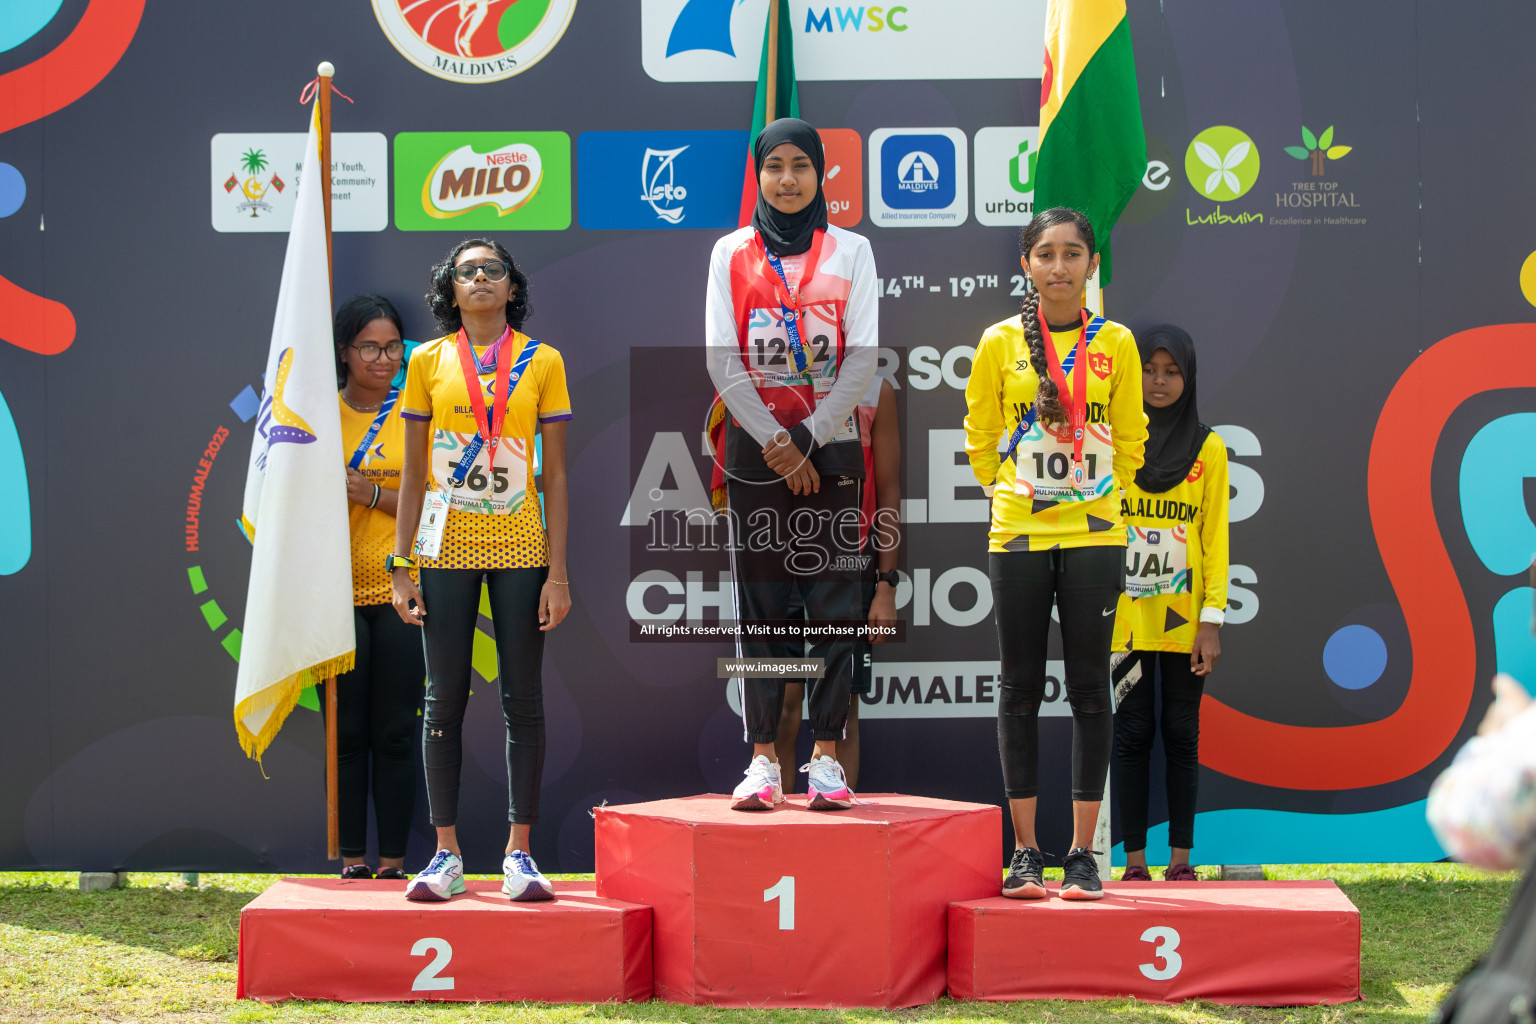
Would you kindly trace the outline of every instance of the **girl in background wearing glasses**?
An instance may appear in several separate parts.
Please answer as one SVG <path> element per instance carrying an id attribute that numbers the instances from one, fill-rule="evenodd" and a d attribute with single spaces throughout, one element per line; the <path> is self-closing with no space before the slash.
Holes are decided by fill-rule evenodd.
<path id="1" fill-rule="evenodd" d="M 570 402 L 560 353 L 520 332 L 529 311 L 528 280 L 499 242 L 471 238 L 456 245 L 433 269 L 428 302 L 445 336 L 418 349 L 410 361 L 401 402 L 405 426 L 405 460 L 391 569 L 394 607 L 404 621 L 423 626 L 427 671 L 423 750 L 431 821 L 436 828 L 438 853 L 406 887 L 412 900 L 441 901 L 465 890 L 456 821 L 462 759 L 461 728 L 470 686 L 471 652 L 484 580 L 494 626 L 501 702 L 506 724 L 510 835 L 505 850 L 503 892 L 513 900 L 551 900 L 554 891 L 529 854 L 530 828 L 537 821 L 545 739 L 541 670 L 545 632 L 556 627 L 571 608 L 566 553 L 568 497 L 565 455 Z M 427 487 L 445 507 L 421 522 Z M 542 467 L 535 465 L 535 434 L 542 434 Z M 419 562 L 420 588 L 409 575 L 412 561 Z M 542 496 L 534 477 L 542 469 Z"/>
<path id="2" fill-rule="evenodd" d="M 376 295 L 357 295 L 338 308 L 333 323 L 344 455 L 348 458 L 347 478 L 357 646 L 355 668 L 337 678 L 339 818 L 343 879 L 374 878 L 365 860 L 368 799 L 371 781 L 380 863 L 378 877 L 401 879 L 416 789 L 412 739 L 422 701 L 423 658 L 418 636 L 393 612 L 391 580 L 383 564 L 393 545 L 404 432 L 394 382 L 404 354 L 400 316 L 388 300 Z"/>

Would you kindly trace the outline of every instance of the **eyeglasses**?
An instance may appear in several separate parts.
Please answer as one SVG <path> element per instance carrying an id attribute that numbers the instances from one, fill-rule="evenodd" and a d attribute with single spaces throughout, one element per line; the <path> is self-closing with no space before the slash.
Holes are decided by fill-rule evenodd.
<path id="1" fill-rule="evenodd" d="M 382 353 L 387 356 L 390 361 L 397 361 L 401 359 L 405 350 L 404 342 L 398 341 L 393 341 L 382 347 L 373 343 L 365 343 L 361 345 L 349 345 L 356 351 L 363 362 L 370 363 L 377 361 Z"/>
<path id="2" fill-rule="evenodd" d="M 460 284 L 468 284 L 474 280 L 478 272 L 483 271 L 487 280 L 493 282 L 499 282 L 508 276 L 511 267 L 506 263 L 498 260 L 492 260 L 480 265 L 463 264 L 456 266 L 453 270 L 453 279 Z"/>

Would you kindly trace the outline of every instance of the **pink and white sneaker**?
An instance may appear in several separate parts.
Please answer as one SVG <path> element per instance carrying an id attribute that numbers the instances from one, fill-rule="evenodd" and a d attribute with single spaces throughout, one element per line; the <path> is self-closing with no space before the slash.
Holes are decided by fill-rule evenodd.
<path id="1" fill-rule="evenodd" d="M 768 810 L 785 801 L 782 786 L 781 770 L 778 764 L 770 761 L 765 755 L 758 755 L 753 758 L 746 771 L 744 780 L 738 784 L 732 794 L 731 809 L 750 811 Z"/>
<path id="2" fill-rule="evenodd" d="M 816 810 L 833 810 L 848 809 L 857 801 L 848 785 L 841 765 L 832 758 L 824 755 L 799 769 L 808 774 L 807 807 Z"/>

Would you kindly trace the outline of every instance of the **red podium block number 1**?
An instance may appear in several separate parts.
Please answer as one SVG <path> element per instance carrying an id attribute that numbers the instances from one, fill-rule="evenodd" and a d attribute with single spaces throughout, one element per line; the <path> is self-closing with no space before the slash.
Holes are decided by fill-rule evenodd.
<path id="1" fill-rule="evenodd" d="M 778 930 L 783 931 L 792 931 L 795 927 L 795 876 L 782 876 L 777 883 L 763 891 L 764 903 L 779 901 L 778 915 Z"/>

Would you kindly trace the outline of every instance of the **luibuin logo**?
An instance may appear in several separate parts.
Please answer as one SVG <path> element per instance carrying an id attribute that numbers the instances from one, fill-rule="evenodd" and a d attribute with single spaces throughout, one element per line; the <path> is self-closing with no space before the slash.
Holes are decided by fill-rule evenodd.
<path id="1" fill-rule="evenodd" d="M 1236 199 L 1247 193 L 1257 181 L 1260 165 L 1258 149 L 1243 131 L 1229 126 L 1212 126 L 1195 136 L 1186 152 L 1186 172 L 1193 187 L 1205 198 L 1219 202 Z"/>
<path id="2" fill-rule="evenodd" d="M 237 188 L 245 198 L 236 208 L 241 214 L 249 210 L 251 218 L 258 218 L 261 213 L 270 213 L 273 207 L 264 200 L 267 190 L 274 189 L 280 194 L 287 185 L 274 170 L 270 178 L 263 177 L 269 162 L 264 150 L 252 147 L 240 156 L 240 169 L 246 176 L 243 180 L 233 172 L 224 184 L 225 193 L 233 193 Z"/>
<path id="3" fill-rule="evenodd" d="M 643 157 L 641 170 L 642 188 L 641 200 L 649 204 L 658 217 L 670 224 L 678 224 L 685 216 L 682 203 L 687 195 L 687 188 L 674 183 L 674 166 L 676 158 L 690 147 L 686 146 L 666 150 L 646 149 Z"/>
<path id="4" fill-rule="evenodd" d="M 1311 165 L 1310 172 L 1313 177 L 1322 177 L 1324 173 L 1325 158 L 1336 160 L 1346 155 L 1352 150 L 1351 146 L 1332 144 L 1334 127 L 1330 126 L 1316 137 L 1304 124 L 1301 129 L 1304 146 L 1286 146 L 1284 152 L 1299 160 L 1310 160 Z"/>

